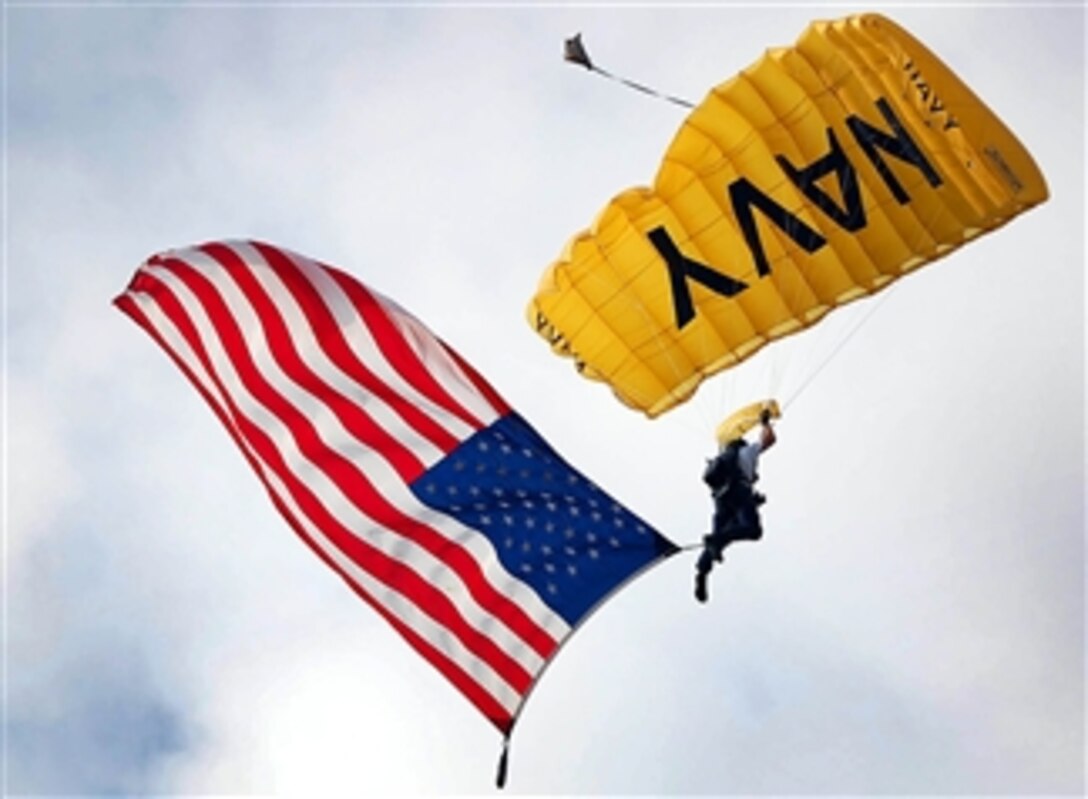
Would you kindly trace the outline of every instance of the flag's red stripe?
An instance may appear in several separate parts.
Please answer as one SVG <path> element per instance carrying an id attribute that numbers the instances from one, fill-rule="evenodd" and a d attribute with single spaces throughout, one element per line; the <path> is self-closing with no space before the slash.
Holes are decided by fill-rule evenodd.
<path id="1" fill-rule="evenodd" d="M 471 381 L 473 385 L 496 410 L 501 415 L 505 415 L 510 412 L 511 407 L 491 385 L 465 360 L 461 357 L 459 353 L 443 341 L 438 340 L 442 347 L 457 364 Z"/>
<path id="2" fill-rule="evenodd" d="M 299 537 L 326 565 L 340 576 L 358 596 L 364 600 L 404 637 L 406 641 L 452 683 L 461 693 L 503 733 L 508 732 L 514 717 L 467 673 L 404 623 L 352 579 L 307 533 L 304 526 L 293 515 L 264 476 L 260 467 L 225 412 L 199 379 L 165 341 L 131 298 L 123 294 L 113 302 L 146 331 L 182 372 L 205 400 L 219 419 L 261 481 L 275 506 Z"/>
<path id="3" fill-rule="evenodd" d="M 114 304 L 143 328 L 190 380 L 198 390 L 247 458 L 250 457 L 239 436 L 236 426 L 217 401 L 191 372 L 186 364 L 161 335 L 155 325 L 147 318 L 134 299 L 131 292 L 135 292 L 138 280 L 134 279 L 128 291 L 114 299 Z"/>
<path id="4" fill-rule="evenodd" d="M 287 427 L 301 452 L 334 482 L 353 503 L 381 525 L 421 544 L 455 571 L 485 609 L 498 616 L 485 600 L 500 596 L 483 579 L 479 566 L 460 548 L 389 505 L 348 460 L 322 443 L 309 420 L 269 385 L 251 359 L 238 324 L 206 277 L 184 262 L 172 259 L 161 264 L 184 282 L 197 297 L 217 333 L 226 354 L 249 393 Z M 448 597 L 410 568 L 358 539 L 323 506 L 301 479 L 293 473 L 267 435 L 240 412 L 218 376 L 183 308 L 171 293 L 161 297 L 160 307 L 177 324 L 179 314 L 187 317 L 182 333 L 222 392 L 242 433 L 285 484 L 298 505 L 341 551 L 381 581 L 412 599 L 425 612 L 456 635 L 467 648 L 493 667 L 512 686 L 522 691 L 532 681 L 529 673 L 491 640 L 467 623 Z"/>
<path id="5" fill-rule="evenodd" d="M 256 397 L 290 429 L 301 451 L 339 486 L 352 503 L 384 526 L 415 542 L 446 564 L 460 577 L 471 594 L 482 607 L 501 621 L 539 655 L 546 658 L 554 651 L 557 641 L 508 596 L 493 586 L 472 554 L 457 542 L 399 510 L 385 499 L 353 463 L 323 443 L 309 420 L 267 383 L 252 360 L 242 334 L 230 312 L 212 284 L 195 268 L 183 261 L 171 258 L 160 260 L 159 265 L 171 271 L 193 291 L 218 332 L 230 359 L 252 395 Z M 273 358 L 282 366 L 283 360 L 271 341 Z"/>
<path id="6" fill-rule="evenodd" d="M 508 733 L 513 723 L 513 714 L 508 711 L 484 688 L 470 675 L 433 645 L 408 626 L 359 585 L 306 534 L 301 524 L 294 519 L 292 515 L 271 489 L 269 489 L 274 503 L 291 526 L 303 540 L 325 563 L 343 579 L 355 593 L 373 608 L 406 639 L 409 644 L 429 662 L 486 717 L 503 733 Z M 524 698 L 526 690 L 518 690 L 519 697 Z"/>
<path id="7" fill-rule="evenodd" d="M 523 694 L 533 682 L 533 676 L 515 661 L 492 640 L 468 623 L 447 595 L 404 563 L 376 549 L 339 522 L 291 471 L 264 432 L 244 418 L 241 425 L 244 435 L 271 470 L 279 476 L 299 508 L 343 554 L 390 589 L 403 595 L 460 641 L 472 653 L 491 666 L 498 675 L 519 694 Z"/>
<path id="8" fill-rule="evenodd" d="M 487 426 L 452 396 L 435 378 L 404 339 L 399 331 L 389 318 L 383 305 L 362 285 L 333 267 L 325 266 L 351 300 L 358 312 L 362 315 L 371 331 L 375 341 L 390 362 L 399 364 L 399 371 L 419 392 L 475 429 L 480 429 Z"/>
<path id="9" fill-rule="evenodd" d="M 277 307 L 236 252 L 222 245 L 212 244 L 201 248 L 224 267 L 240 288 L 260 319 L 275 358 L 287 375 L 309 393 L 315 396 L 331 410 L 351 434 L 372 449 L 374 456 L 385 458 L 404 481 L 409 482 L 418 477 L 426 468 L 417 456 L 373 420 L 358 403 L 345 396 L 324 381 L 302 360 L 290 332 Z"/>
<path id="10" fill-rule="evenodd" d="M 319 291 L 285 253 L 269 245 L 253 242 L 253 246 L 259 251 L 297 301 L 326 354 L 345 373 L 384 402 L 418 433 L 444 452 L 450 452 L 458 446 L 459 440 L 418 407 L 401 395 L 370 370 L 356 355 L 345 339 L 343 332 Z M 390 360 L 390 367 L 400 371 L 395 361 Z M 315 263 L 316 268 L 329 269 Z"/>

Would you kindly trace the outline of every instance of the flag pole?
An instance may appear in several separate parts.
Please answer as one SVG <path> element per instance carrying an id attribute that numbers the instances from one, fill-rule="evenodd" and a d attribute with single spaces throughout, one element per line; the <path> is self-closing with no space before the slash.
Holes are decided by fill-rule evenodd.
<path id="1" fill-rule="evenodd" d="M 509 748 L 512 728 L 504 734 L 502 750 L 499 759 L 496 778 L 496 787 L 502 790 L 505 786 L 507 777 Z"/>

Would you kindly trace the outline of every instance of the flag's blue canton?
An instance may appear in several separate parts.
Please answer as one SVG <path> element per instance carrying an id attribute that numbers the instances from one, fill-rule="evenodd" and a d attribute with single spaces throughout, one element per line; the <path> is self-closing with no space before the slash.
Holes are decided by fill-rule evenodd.
<path id="1" fill-rule="evenodd" d="M 510 413 L 473 436 L 411 484 L 412 490 L 421 501 L 489 537 L 506 569 L 534 588 L 540 597 L 572 626 L 624 580 L 654 560 L 677 550 L 674 545 L 572 468 L 518 414 Z"/>

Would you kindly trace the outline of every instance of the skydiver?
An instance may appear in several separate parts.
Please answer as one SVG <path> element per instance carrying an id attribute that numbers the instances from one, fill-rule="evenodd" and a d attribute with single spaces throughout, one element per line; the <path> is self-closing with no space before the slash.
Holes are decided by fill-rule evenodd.
<path id="1" fill-rule="evenodd" d="M 717 456 L 708 462 L 702 479 L 710 486 L 714 503 L 713 526 L 712 533 L 704 537 L 704 548 L 696 564 L 695 597 L 700 603 L 708 600 L 707 578 L 715 562 L 722 562 L 724 549 L 734 541 L 745 540 L 758 541 L 762 536 L 762 527 L 758 508 L 766 499 L 752 487 L 758 479 L 757 465 L 760 455 L 772 446 L 777 439 L 770 421 L 770 411 L 764 410 L 760 417 L 761 428 L 758 440 L 749 443 L 742 436 L 723 445 Z"/>

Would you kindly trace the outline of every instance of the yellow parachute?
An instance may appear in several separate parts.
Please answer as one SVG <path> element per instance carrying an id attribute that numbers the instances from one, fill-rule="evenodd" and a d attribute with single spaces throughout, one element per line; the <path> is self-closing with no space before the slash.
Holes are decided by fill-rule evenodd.
<path id="1" fill-rule="evenodd" d="M 653 417 L 688 399 L 705 377 L 739 363 L 769 342 L 811 326 L 837 306 L 868 295 L 1048 198 L 1045 181 L 1030 155 L 1009 130 L 951 70 L 906 31 L 882 16 L 866 14 L 809 25 L 793 47 L 770 50 L 750 67 L 715 88 L 687 117 L 664 156 L 652 188 L 629 189 L 613 199 L 588 230 L 576 236 L 545 273 L 527 311 L 529 322 L 557 353 L 572 357 L 582 375 L 609 383 L 621 401 Z"/>

